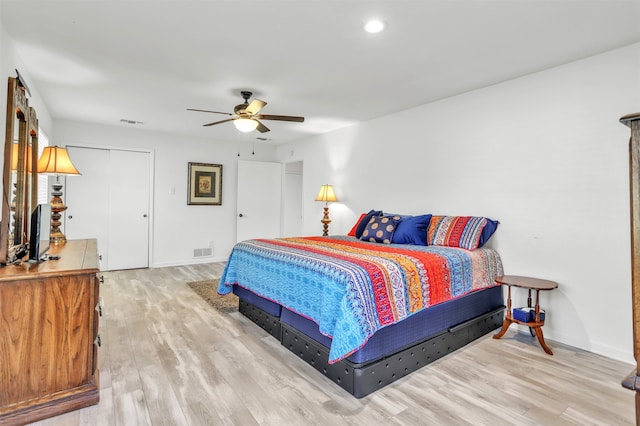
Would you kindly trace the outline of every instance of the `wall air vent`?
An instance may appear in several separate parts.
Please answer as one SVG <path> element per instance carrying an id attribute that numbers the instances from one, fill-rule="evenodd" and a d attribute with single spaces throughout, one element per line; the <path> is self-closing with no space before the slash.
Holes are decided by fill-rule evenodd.
<path id="1" fill-rule="evenodd" d="M 193 250 L 193 256 L 194 258 L 207 257 L 212 257 L 213 255 L 213 248 L 209 247 L 204 247 L 206 248 L 197 248 Z"/>
<path id="2" fill-rule="evenodd" d="M 139 125 L 145 124 L 142 122 L 133 120 L 125 119 L 120 119 L 120 122 L 134 125 L 137 124 L 141 124 Z"/>

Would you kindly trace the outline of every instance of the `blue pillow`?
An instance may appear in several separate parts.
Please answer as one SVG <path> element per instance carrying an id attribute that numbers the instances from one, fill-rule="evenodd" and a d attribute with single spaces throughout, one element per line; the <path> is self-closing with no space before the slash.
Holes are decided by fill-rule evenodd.
<path id="1" fill-rule="evenodd" d="M 373 216 L 365 228 L 360 239 L 366 241 L 379 243 L 390 244 L 397 225 L 402 219 L 398 216 Z"/>
<path id="2" fill-rule="evenodd" d="M 405 217 L 399 222 L 392 238 L 392 243 L 403 244 L 407 244 L 427 246 L 427 231 L 432 215 L 427 213 L 426 215 Z"/>
<path id="3" fill-rule="evenodd" d="M 482 247 L 490 238 L 497 229 L 500 222 L 487 218 L 487 222 L 485 226 L 482 231 L 479 241 L 478 247 Z"/>
<path id="4" fill-rule="evenodd" d="M 356 229 L 355 236 L 356 238 L 360 239 L 365 229 L 371 218 L 371 217 L 376 216 L 382 216 L 382 211 L 378 211 L 371 209 L 358 224 Z"/>

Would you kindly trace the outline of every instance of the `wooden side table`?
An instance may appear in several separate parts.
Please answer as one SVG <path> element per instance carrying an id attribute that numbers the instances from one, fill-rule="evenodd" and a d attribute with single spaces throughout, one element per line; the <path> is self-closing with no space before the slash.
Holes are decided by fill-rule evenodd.
<path id="1" fill-rule="evenodd" d="M 497 283 L 508 286 L 507 308 L 505 318 L 501 329 L 499 333 L 493 336 L 494 340 L 502 337 L 512 323 L 522 324 L 529 327 L 531 333 L 535 335 L 545 352 L 550 355 L 554 355 L 552 351 L 547 345 L 544 340 L 542 329 L 545 321 L 540 319 L 539 291 L 552 290 L 558 287 L 558 283 L 552 281 L 520 276 L 505 275 L 494 279 Z M 527 307 L 532 307 L 532 298 L 531 296 L 532 290 L 536 290 L 535 305 L 535 317 L 533 322 L 526 322 L 515 319 L 512 315 L 511 286 L 528 289 Z"/>

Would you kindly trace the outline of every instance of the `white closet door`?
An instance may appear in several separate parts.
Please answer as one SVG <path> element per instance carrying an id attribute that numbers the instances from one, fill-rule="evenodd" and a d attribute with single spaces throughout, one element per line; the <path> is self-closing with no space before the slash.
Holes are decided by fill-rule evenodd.
<path id="1" fill-rule="evenodd" d="M 66 214 L 65 233 L 68 239 L 97 238 L 99 252 L 102 258 L 100 266 L 102 270 L 112 270 L 145 268 L 149 266 L 150 153 L 120 150 L 111 150 L 69 146 L 68 150 L 72 160 L 82 175 L 68 178 L 66 188 L 66 203 L 68 207 Z"/>
<path id="2" fill-rule="evenodd" d="M 91 149 L 68 147 L 69 156 L 81 175 L 67 177 L 63 190 L 63 195 L 67 209 L 63 214 L 62 218 L 64 225 L 63 232 L 68 240 L 94 238 L 98 239 L 98 252 L 101 256 L 100 265 L 101 270 L 108 270 L 108 252 L 107 247 L 109 223 L 108 214 L 109 173 L 110 151 L 102 149 Z"/>

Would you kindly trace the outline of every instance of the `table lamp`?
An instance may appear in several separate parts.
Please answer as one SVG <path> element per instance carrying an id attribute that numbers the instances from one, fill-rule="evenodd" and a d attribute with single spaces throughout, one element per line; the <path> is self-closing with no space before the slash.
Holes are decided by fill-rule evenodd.
<path id="1" fill-rule="evenodd" d="M 336 202 L 338 201 L 335 195 L 332 185 L 325 184 L 321 186 L 320 190 L 315 200 L 316 201 L 321 201 L 325 202 L 323 219 L 321 221 L 323 224 L 323 236 L 328 236 L 328 232 L 329 224 L 331 221 L 329 217 L 329 211 L 328 202 Z"/>
<path id="2" fill-rule="evenodd" d="M 56 146 L 45 147 L 37 165 L 37 172 L 44 175 L 56 175 L 56 181 L 52 186 L 52 198 L 50 202 L 52 207 L 50 243 L 55 244 L 62 244 L 66 243 L 66 238 L 60 229 L 60 224 L 61 212 L 65 211 L 67 207 L 63 202 L 62 197 L 62 184 L 59 180 L 60 175 L 71 176 L 80 174 L 71 161 L 66 149 Z"/>

